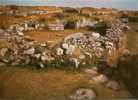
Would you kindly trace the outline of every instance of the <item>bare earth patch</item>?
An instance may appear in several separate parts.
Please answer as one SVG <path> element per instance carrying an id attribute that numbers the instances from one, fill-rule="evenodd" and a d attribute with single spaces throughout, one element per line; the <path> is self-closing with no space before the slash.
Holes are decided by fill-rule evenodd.
<path id="1" fill-rule="evenodd" d="M 58 43 L 59 42 L 64 38 L 69 35 L 74 33 L 81 32 L 82 33 L 87 31 L 85 30 L 81 29 L 83 30 L 79 29 L 81 30 L 71 30 L 57 31 L 50 31 L 46 30 L 40 31 L 34 31 L 26 32 L 25 35 L 27 35 L 31 37 L 33 39 L 37 41 L 42 42 L 52 41 L 52 43 Z"/>
<path id="2" fill-rule="evenodd" d="M 24 68 L 10 67 L 5 67 L 0 69 L 0 98 L 5 99 L 14 99 L 37 100 L 39 99 L 46 100 L 46 98 L 64 98 L 64 99 L 70 96 L 70 94 L 78 88 L 83 87 L 92 88 L 97 91 L 95 92 L 98 94 L 98 98 L 128 98 L 129 96 L 129 92 L 124 89 L 123 89 L 119 91 L 114 91 L 110 89 L 106 88 L 102 85 L 95 85 L 90 82 L 88 78 L 83 72 L 73 71 L 69 71 L 54 69 L 49 69 L 46 71 L 32 70 Z"/>

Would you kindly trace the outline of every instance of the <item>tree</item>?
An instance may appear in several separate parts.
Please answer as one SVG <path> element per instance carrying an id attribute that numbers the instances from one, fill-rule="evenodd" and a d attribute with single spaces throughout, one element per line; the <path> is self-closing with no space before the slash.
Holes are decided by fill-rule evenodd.
<path id="1" fill-rule="evenodd" d="M 74 8 L 66 7 L 65 9 L 64 7 L 64 12 L 69 13 L 79 13 L 79 11 L 78 10 Z"/>
<path id="2" fill-rule="evenodd" d="M 76 21 L 74 20 L 67 20 L 69 21 L 65 22 L 65 29 L 75 29 L 76 25 Z"/>
<path id="3" fill-rule="evenodd" d="M 14 10 L 18 10 L 18 6 L 14 5 L 12 5 L 11 4 L 10 9 Z"/>

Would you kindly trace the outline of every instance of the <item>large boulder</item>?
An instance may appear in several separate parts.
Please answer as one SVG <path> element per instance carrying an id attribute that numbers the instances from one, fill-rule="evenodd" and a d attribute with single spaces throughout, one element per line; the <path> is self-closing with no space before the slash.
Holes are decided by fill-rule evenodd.
<path id="1" fill-rule="evenodd" d="M 81 88 L 77 90 L 76 90 L 75 94 L 71 96 L 70 95 L 71 100 L 92 100 L 96 98 L 96 92 L 95 94 L 94 90 L 86 88 Z"/>
<path id="2" fill-rule="evenodd" d="M 118 82 L 114 80 L 110 80 L 106 85 L 106 87 L 110 88 L 114 90 L 119 90 L 120 88 L 120 86 Z"/>

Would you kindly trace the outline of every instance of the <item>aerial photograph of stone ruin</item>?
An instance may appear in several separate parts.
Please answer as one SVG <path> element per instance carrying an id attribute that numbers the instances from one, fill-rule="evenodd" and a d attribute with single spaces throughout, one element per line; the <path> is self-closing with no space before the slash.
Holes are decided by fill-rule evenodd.
<path id="1" fill-rule="evenodd" d="M 103 100 L 137 100 L 138 98 L 138 0 L 0 0 L 0 100 Z"/>

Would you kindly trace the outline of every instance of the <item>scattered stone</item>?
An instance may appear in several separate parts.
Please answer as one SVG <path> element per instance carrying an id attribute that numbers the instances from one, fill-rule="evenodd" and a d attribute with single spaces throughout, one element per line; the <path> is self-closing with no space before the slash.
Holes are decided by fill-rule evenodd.
<path id="1" fill-rule="evenodd" d="M 74 63 L 76 68 L 80 68 L 79 67 L 80 61 L 79 63 L 78 59 L 74 58 L 72 58 L 73 63 Z"/>
<path id="2" fill-rule="evenodd" d="M 92 100 L 96 98 L 96 92 L 95 94 L 94 90 L 85 88 L 81 88 L 77 90 L 74 95 L 70 96 L 70 99 L 73 100 Z"/>
<path id="3" fill-rule="evenodd" d="M 82 55 L 79 56 L 79 59 L 83 60 L 84 58 L 85 60 L 86 56 L 82 54 Z"/>
<path id="4" fill-rule="evenodd" d="M 33 55 L 35 53 L 35 49 L 33 47 L 29 49 L 24 51 L 24 54 Z"/>
<path id="5" fill-rule="evenodd" d="M 45 67 L 43 63 L 40 63 L 40 67 L 43 68 Z"/>
<path id="6" fill-rule="evenodd" d="M 16 33 L 20 36 L 24 36 L 24 33 L 19 31 Z"/>
<path id="7" fill-rule="evenodd" d="M 59 56 L 63 55 L 63 49 L 61 48 L 57 48 L 56 50 L 57 52 L 58 57 Z"/>
<path id="8" fill-rule="evenodd" d="M 83 37 L 83 33 L 76 33 L 72 34 L 64 38 L 66 39 L 63 40 L 68 41 L 70 39 L 75 39 Z"/>
<path id="9" fill-rule="evenodd" d="M 104 36 L 100 35 L 100 33 L 94 33 L 96 32 L 88 33 L 75 33 L 68 36 L 64 38 L 64 39 L 61 43 L 57 48 L 47 47 L 47 43 L 39 43 L 35 41 L 30 37 L 23 34 L 23 31 L 32 30 L 39 27 L 36 25 L 40 26 L 36 22 L 22 23 L 11 26 L 10 29 L 12 31 L 7 31 L 5 32 L 10 35 L 8 35 L 7 41 L 9 44 L 8 48 L 1 48 L 0 51 L 0 60 L 6 63 L 17 64 L 23 63 L 24 64 L 31 64 L 35 62 L 35 64 L 40 65 L 40 67 L 42 67 L 51 61 L 57 60 L 71 63 L 74 63 L 74 66 L 77 68 L 82 65 L 86 65 L 88 61 L 88 63 L 95 63 L 97 59 L 101 58 L 104 54 L 108 54 L 117 50 L 117 46 L 119 45 L 123 35 L 122 36 L 123 31 L 123 27 L 127 26 L 118 20 L 114 22 L 111 22 L 111 27 L 107 30 L 107 34 Z M 96 70 L 87 70 L 86 72 L 92 75 L 94 80 L 102 83 L 108 80 L 105 75 L 94 76 L 98 74 Z M 124 54 L 124 55 L 128 55 L 130 53 L 126 50 L 125 49 Z M 53 49 L 54 49 L 53 52 L 48 52 L 48 48 Z M 4 30 L 0 30 L 0 34 L 3 34 Z M 66 55 L 67 59 L 63 56 L 61 56 L 65 54 Z M 104 69 L 104 66 L 103 65 L 100 67 Z"/>
<path id="10" fill-rule="evenodd" d="M 0 67 L 6 66 L 5 65 L 5 63 L 1 62 L 0 63 Z"/>
<path id="11" fill-rule="evenodd" d="M 42 43 L 40 44 L 42 47 L 46 47 L 48 45 L 46 43 Z"/>
<path id="12" fill-rule="evenodd" d="M 93 69 L 87 69 L 84 71 L 88 74 L 93 77 L 97 75 L 98 74 L 97 70 Z"/>
<path id="13" fill-rule="evenodd" d="M 63 49 L 68 49 L 68 44 L 67 43 L 63 43 L 62 45 Z"/>
<path id="14" fill-rule="evenodd" d="M 72 55 L 73 51 L 74 53 L 75 47 L 74 45 L 69 45 L 68 49 L 66 49 L 66 54 L 68 55 Z"/>
<path id="15" fill-rule="evenodd" d="M 47 55 L 42 55 L 41 58 L 42 61 L 44 62 L 48 60 L 48 59 Z"/>
<path id="16" fill-rule="evenodd" d="M 98 33 L 93 32 L 92 35 L 92 36 L 96 39 L 100 38 L 100 34 Z"/>
<path id="17" fill-rule="evenodd" d="M 110 88 L 114 90 L 119 90 L 120 88 L 120 87 L 119 83 L 113 80 L 110 80 L 106 85 L 106 87 Z"/>
<path id="18" fill-rule="evenodd" d="M 130 51 L 127 49 L 123 50 L 123 51 L 122 55 L 125 56 L 129 56 L 130 55 Z"/>
<path id="19" fill-rule="evenodd" d="M 102 74 L 97 76 L 96 76 L 91 79 L 97 83 L 106 83 L 108 81 L 108 77 Z"/>

